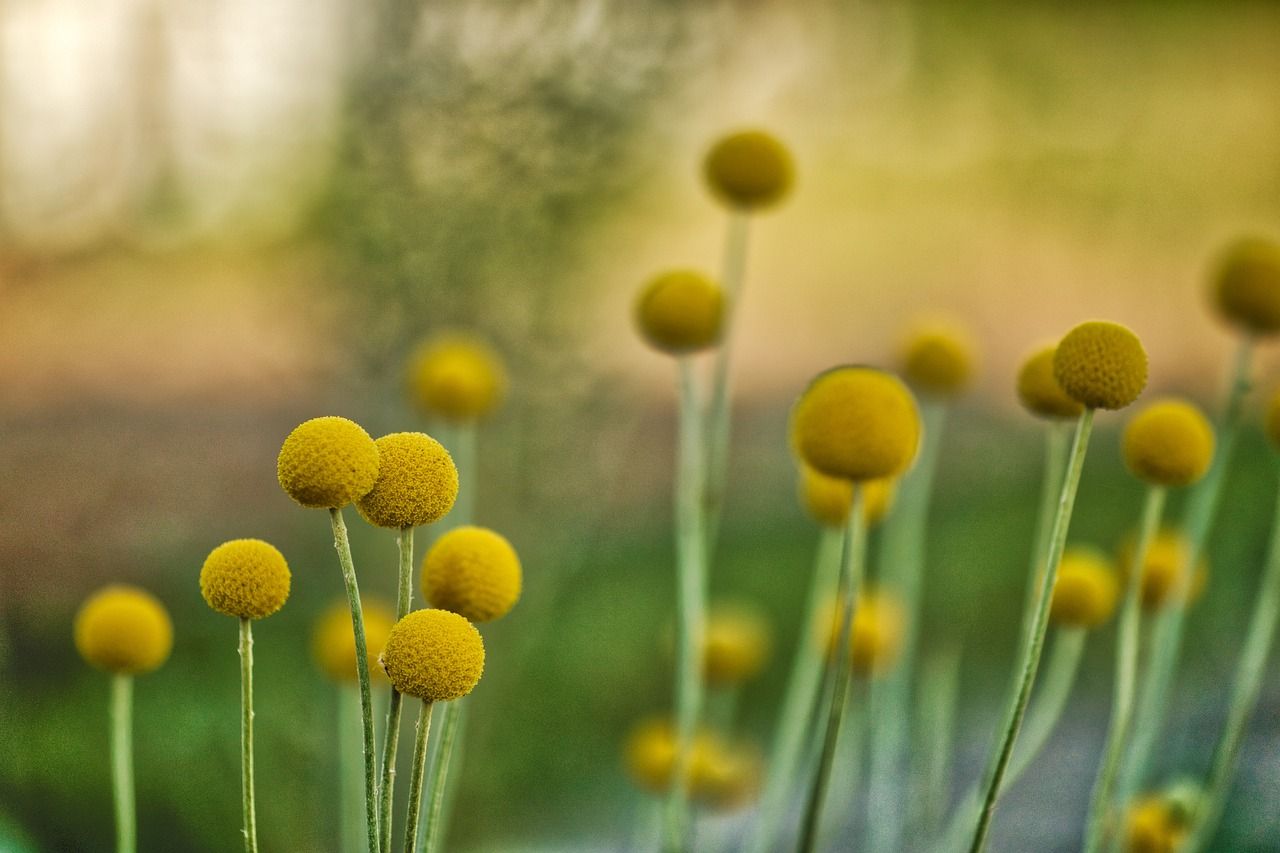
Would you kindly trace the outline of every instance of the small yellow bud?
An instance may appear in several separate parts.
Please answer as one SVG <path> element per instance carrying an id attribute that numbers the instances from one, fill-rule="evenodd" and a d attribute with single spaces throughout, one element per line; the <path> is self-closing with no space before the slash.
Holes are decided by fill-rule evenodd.
<path id="1" fill-rule="evenodd" d="M 341 508 L 364 496 L 372 489 L 377 479 L 379 467 L 378 450 L 372 438 L 357 424 L 344 418 L 330 416 L 311 419 L 296 427 L 285 440 L 278 457 L 277 472 L 280 485 L 291 498 L 305 508 Z"/>
<path id="2" fill-rule="evenodd" d="M 518 602 L 522 586 L 522 569 L 517 553 L 506 538 L 491 530 L 476 526 L 462 526 L 446 533 L 429 549 L 423 560 L 421 583 L 425 596 L 432 606 L 457 613 L 474 622 L 488 622 L 504 616 Z"/>
<path id="3" fill-rule="evenodd" d="M 312 639 L 313 656 L 320 669 L 334 681 L 355 683 L 357 676 L 355 642 L 349 604 L 344 600 L 335 603 L 323 613 L 316 623 Z M 366 640 L 366 647 L 370 673 L 375 678 L 385 676 L 377 661 L 395 619 L 395 612 L 388 604 L 365 594 L 361 601 Z"/>
<path id="4" fill-rule="evenodd" d="M 920 330 L 907 341 L 902 360 L 902 373 L 907 382 L 924 394 L 939 397 L 955 396 L 971 382 L 974 371 L 974 346 L 968 335 L 957 329 L 938 326 Z"/>
<path id="5" fill-rule="evenodd" d="M 1244 238 L 1227 248 L 1221 259 L 1213 280 L 1213 294 L 1217 309 L 1229 323 L 1248 333 L 1265 336 L 1272 335 L 1280 330 L 1280 246 L 1273 241 L 1261 238 Z"/>
<path id="6" fill-rule="evenodd" d="M 1208 470 L 1214 453 L 1214 433 L 1209 421 L 1197 407 L 1183 400 L 1167 399 L 1148 405 L 1127 424 L 1123 438 L 1123 452 L 1126 464 L 1135 475 L 1151 484 L 1172 487 L 1185 486 L 1198 481 Z"/>
<path id="7" fill-rule="evenodd" d="M 1136 400 L 1145 387 L 1147 379 L 1147 355 L 1136 335 L 1124 326 L 1106 321 L 1092 321 L 1075 326 L 1058 344 L 1054 358 L 1054 374 L 1059 384 L 1068 395 L 1089 408 L 1113 410 L 1124 408 Z"/>
<path id="8" fill-rule="evenodd" d="M 470 422 L 486 417 L 501 403 L 507 384 L 506 370 L 499 355 L 483 341 L 466 334 L 446 333 L 422 343 L 409 359 L 408 379 L 411 396 L 425 413 L 454 422 Z"/>
<path id="9" fill-rule="evenodd" d="M 736 685 L 751 680 L 765 667 L 770 655 L 772 642 L 769 623 L 757 609 L 739 604 L 718 604 L 709 609 L 705 628 L 703 661 L 705 681 L 712 686 Z"/>
<path id="10" fill-rule="evenodd" d="M 380 461 L 378 476 L 373 488 L 357 501 L 357 511 L 370 523 L 376 526 L 396 529 L 411 528 L 435 522 L 447 514 L 454 504 L 459 488 L 458 472 L 448 451 L 434 438 L 420 432 L 404 432 L 383 436 L 376 441 Z"/>
<path id="11" fill-rule="evenodd" d="M 850 664 L 855 674 L 864 677 L 875 677 L 892 669 L 900 654 L 906 627 L 906 614 L 898 598 L 887 590 L 870 589 L 859 595 L 852 621 L 850 639 Z M 817 624 L 828 626 L 823 632 L 821 642 L 828 656 L 834 656 L 841 626 L 839 621 L 840 609 L 836 602 L 830 602 L 826 609 L 828 617 Z"/>
<path id="12" fill-rule="evenodd" d="M 911 393 L 897 377 L 883 371 L 868 367 L 844 366 L 828 370 L 815 378 L 794 405 L 791 420 L 792 445 L 806 464 L 826 475 L 854 481 L 881 479 L 901 474 L 913 463 L 918 447 L 921 429 L 918 409 Z"/>
<path id="13" fill-rule="evenodd" d="M 290 592 L 291 576 L 286 560 L 278 549 L 259 539 L 240 539 L 222 543 L 209 554 L 202 567 L 199 580 L 202 595 L 209 606 L 217 612 L 246 619 L 260 619 L 275 613 L 284 605 Z"/>
<path id="14" fill-rule="evenodd" d="M 480 679 L 484 669 L 485 651 L 481 635 L 468 620 L 452 612 L 436 609 L 420 609 L 409 614 L 395 624 L 389 634 L 380 658 L 381 664 L 392 684 L 400 693 L 420 698 L 427 702 L 450 701 L 469 694 Z"/>
<path id="15" fill-rule="evenodd" d="M 853 485 L 851 481 L 825 475 L 802 463 L 799 467 L 799 488 L 801 502 L 816 521 L 825 526 L 833 528 L 842 528 L 847 522 L 852 507 Z M 867 525 L 873 526 L 881 521 L 891 508 L 895 494 L 895 480 L 891 478 L 864 481 L 861 485 L 863 489 L 864 515 Z"/>
<path id="16" fill-rule="evenodd" d="M 1112 563 L 1101 553 L 1091 548 L 1067 548 L 1060 562 L 1051 603 L 1050 619 L 1057 625 L 1072 628 L 1092 628 L 1100 626 L 1110 619 L 1116 608 L 1119 598 L 1119 586 Z"/>
<path id="17" fill-rule="evenodd" d="M 1156 610 L 1166 605 L 1171 599 L 1180 583 L 1189 584 L 1185 592 L 1188 601 L 1193 602 L 1200 596 L 1207 581 L 1208 568 L 1206 560 L 1201 558 L 1192 570 L 1189 562 L 1190 544 L 1186 537 L 1176 529 L 1167 528 L 1157 532 L 1152 541 L 1141 574 L 1141 600 L 1145 610 Z M 1121 572 L 1128 582 L 1133 580 L 1136 543 L 1136 536 L 1128 536 L 1120 547 L 1118 559 Z"/>
<path id="18" fill-rule="evenodd" d="M 777 138 L 763 131 L 751 130 L 731 134 L 719 140 L 709 151 L 704 162 L 704 176 L 714 195 L 731 208 L 746 210 L 757 210 L 775 205 L 785 197 L 794 182 L 794 165 L 790 152 Z"/>
<path id="19" fill-rule="evenodd" d="M 673 355 L 683 355 L 712 347 L 720 341 L 724 309 L 723 293 L 719 285 L 701 274 L 690 270 L 674 270 L 659 275 L 642 288 L 635 305 L 635 319 L 642 336 L 655 349 Z"/>
<path id="20" fill-rule="evenodd" d="M 1147 795 L 1138 800 L 1130 807 L 1127 818 L 1126 853 L 1176 853 L 1182 846 L 1188 833 L 1188 827 L 1184 821 L 1179 819 L 1171 805 L 1164 797 L 1157 795 Z"/>
<path id="21" fill-rule="evenodd" d="M 166 609 L 158 599 L 140 588 L 124 585 L 112 585 L 99 590 L 84 602 L 74 620 L 74 637 L 77 650 L 86 661 L 96 667 L 114 673 L 137 674 L 153 671 L 166 661 L 172 648 L 173 638 L 172 622 Z"/>
<path id="22" fill-rule="evenodd" d="M 1026 358 L 1017 376 L 1017 392 L 1022 405 L 1034 416 L 1049 419 L 1072 419 L 1083 413 L 1084 405 L 1066 394 L 1054 374 L 1054 359 L 1056 344 L 1038 349 Z"/>

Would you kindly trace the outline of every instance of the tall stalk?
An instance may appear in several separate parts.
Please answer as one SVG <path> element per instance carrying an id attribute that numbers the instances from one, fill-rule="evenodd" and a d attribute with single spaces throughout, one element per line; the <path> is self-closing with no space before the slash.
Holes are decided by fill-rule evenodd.
<path id="1" fill-rule="evenodd" d="M 336 722 L 337 728 L 340 811 L 340 835 L 343 851 L 357 851 L 361 844 L 362 831 L 360 826 L 363 811 L 360 801 L 360 787 L 357 781 L 359 772 L 357 768 L 359 744 L 358 694 L 354 686 L 344 684 L 339 695 Z"/>
<path id="2" fill-rule="evenodd" d="M 246 853 L 257 852 L 253 735 L 253 693 L 252 672 L 253 666 L 251 621 L 246 618 L 240 618 L 239 653 L 241 664 L 241 707 L 242 783 L 243 831 Z"/>
<path id="3" fill-rule="evenodd" d="M 438 735 L 440 739 L 434 754 L 438 757 L 431 767 L 431 780 L 427 790 L 428 807 L 425 834 L 419 849 L 434 853 L 439 850 L 443 837 L 442 820 L 449 778 L 448 773 L 454 743 L 459 730 L 464 697 L 447 703 Z"/>
<path id="4" fill-rule="evenodd" d="M 112 678 L 110 715 L 111 729 L 111 753 L 117 853 L 136 853 L 136 813 L 132 737 L 133 676 L 126 673 L 115 673 Z"/>
<path id="5" fill-rule="evenodd" d="M 391 690 L 386 727 L 384 735 L 380 817 L 381 821 L 381 849 L 388 852 L 391 848 L 393 832 L 394 788 L 400 724 L 402 715 L 403 697 L 393 686 Z M 402 528 L 397 534 L 398 552 L 398 586 L 396 616 L 397 621 L 408 615 L 412 606 L 413 528 Z"/>
<path id="6" fill-rule="evenodd" d="M 407 853 L 414 853 L 419 827 L 426 762 L 427 747 L 433 706 L 432 702 L 422 701 L 416 728 L 414 754 L 403 850 Z"/>

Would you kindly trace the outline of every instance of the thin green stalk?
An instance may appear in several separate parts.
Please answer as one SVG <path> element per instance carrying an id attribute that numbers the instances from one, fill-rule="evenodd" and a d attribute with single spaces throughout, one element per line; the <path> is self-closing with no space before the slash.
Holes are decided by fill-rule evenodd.
<path id="1" fill-rule="evenodd" d="M 253 700 L 252 669 L 253 665 L 251 620 L 241 617 L 239 635 L 239 654 L 241 662 L 241 716 L 243 831 L 246 853 L 257 853 L 253 740 Z"/>
<path id="2" fill-rule="evenodd" d="M 1072 444 L 1060 499 L 1055 516 L 1037 607 L 1028 645 L 1021 664 L 1022 675 L 1018 690 L 1008 711 L 1004 728 L 997 742 L 986 784 L 984 797 L 970 849 L 972 853 L 980 853 L 984 848 L 991 821 L 1035 679 L 1047 629 L 1052 592 L 1065 544 L 1093 421 L 1094 411 L 1087 408 L 1079 419 Z"/>
<path id="3" fill-rule="evenodd" d="M 920 711 L 921 748 L 919 752 L 919 771 L 916 776 L 920 783 L 911 799 L 918 804 L 916 817 L 923 835 L 930 838 L 938 828 L 945 811 L 949 795 L 959 689 L 960 655 L 956 647 L 930 655 L 922 665 Z"/>
<path id="4" fill-rule="evenodd" d="M 1132 711 L 1140 641 L 1142 572 L 1147 560 L 1150 548 L 1160 524 L 1167 492 L 1162 486 L 1150 486 L 1147 491 L 1141 518 L 1137 547 L 1135 552 L 1123 608 L 1116 647 L 1116 667 L 1110 725 L 1088 815 L 1084 850 L 1088 853 L 1096 853 L 1101 847 L 1107 834 L 1113 826 L 1112 799 L 1117 773 L 1127 737 Z"/>
<path id="5" fill-rule="evenodd" d="M 868 849 L 885 853 L 898 849 L 905 826 L 907 800 L 904 774 L 908 764 L 911 712 L 911 688 L 915 679 L 915 663 L 929 504 L 933 488 L 947 408 L 944 402 L 929 400 L 922 405 L 923 437 L 918 462 L 900 483 L 896 506 L 882 529 L 880 564 L 882 585 L 896 593 L 903 606 L 905 625 L 899 660 L 892 670 L 870 684 L 871 724 L 877 734 L 871 744 L 868 798 L 877 819 L 868 823 Z"/>
<path id="6" fill-rule="evenodd" d="M 423 842 L 419 849 L 434 853 L 439 850 L 444 838 L 442 822 L 450 761 L 462 718 L 464 698 L 447 703 L 439 733 L 440 740 L 436 750 L 436 758 L 432 767 L 431 781 L 427 791 L 428 807 L 426 827 Z"/>
<path id="7" fill-rule="evenodd" d="M 1036 522 L 1033 547 L 1025 589 L 1025 596 L 1018 660 L 1023 656 L 1026 644 L 1029 640 L 1036 607 L 1041 567 L 1048 547 L 1048 541 L 1064 474 L 1070 434 L 1064 423 L 1056 421 L 1046 426 L 1045 433 L 1046 442 L 1041 497 Z M 1015 680 L 1010 690 L 1017 690 Z"/>
<path id="8" fill-rule="evenodd" d="M 677 651 L 675 697 L 676 709 L 677 756 L 673 783 L 668 795 L 664 825 L 664 848 L 671 853 L 685 850 L 689 845 L 688 767 L 692 744 L 701 709 L 703 688 L 701 659 L 706 605 L 706 545 L 703 495 L 705 447 L 693 366 L 688 357 L 679 359 L 679 442 L 675 491 L 675 518 L 677 562 Z"/>
<path id="9" fill-rule="evenodd" d="M 1249 718 L 1257 703 L 1280 616 L 1280 500 L 1277 500 L 1265 570 L 1243 649 L 1239 661 L 1228 716 L 1214 753 L 1204 791 L 1203 804 L 1194 817 L 1193 832 L 1186 850 L 1195 853 L 1207 847 L 1220 820 L 1230 791 L 1230 782 L 1234 773 Z"/>
<path id="10" fill-rule="evenodd" d="M 340 807 L 340 833 L 343 851 L 357 851 L 361 844 L 361 829 L 360 824 L 362 817 L 358 780 L 359 722 L 355 710 L 358 706 L 358 695 L 353 685 L 343 684 L 338 695 L 336 724 L 337 730 Z"/>
<path id="11" fill-rule="evenodd" d="M 380 811 L 381 829 L 381 850 L 387 851 L 391 850 L 393 831 L 394 789 L 400 725 L 402 716 L 403 696 L 392 686 L 384 737 Z M 403 528 L 397 533 L 398 553 L 398 584 L 396 617 L 398 621 L 408 615 L 412 606 L 413 528 Z"/>
<path id="12" fill-rule="evenodd" d="M 853 501 L 844 539 L 839 587 L 840 625 L 835 651 L 828 666 L 826 678 L 830 686 L 830 705 L 825 716 L 825 735 L 817 772 L 808 796 L 798 850 L 809 853 L 815 849 L 839 734 L 846 703 L 851 672 L 849 657 L 851 629 L 865 563 L 865 537 L 864 488 L 855 482 L 853 493 Z M 816 721 L 815 732 L 824 729 L 822 721 Z"/>
<path id="13" fill-rule="evenodd" d="M 1184 516 L 1184 528 L 1187 544 L 1180 589 L 1175 590 L 1170 602 L 1156 618 L 1149 660 L 1140 683 L 1137 710 L 1130 749 L 1124 759 L 1118 793 L 1123 804 L 1131 798 L 1147 774 L 1152 753 L 1161 733 L 1180 652 L 1185 615 L 1186 583 L 1205 550 L 1220 499 L 1226 473 L 1237 437 L 1245 400 L 1250 390 L 1254 344 L 1251 338 L 1244 338 L 1237 351 L 1218 435 L 1217 450 L 1209 473 L 1190 491 Z"/>
<path id="14" fill-rule="evenodd" d="M 869 721 L 867 702 L 855 700 L 859 681 L 851 679 L 847 687 L 848 695 L 845 701 L 846 711 L 838 739 L 829 792 L 834 801 L 851 805 L 857 802 L 857 794 L 864 766 L 863 754 Z M 824 826 L 819 826 L 819 840 L 818 849 L 833 849 L 844 831 L 850 838 L 857 818 L 857 809 L 850 807 L 847 811 L 845 825 L 841 826 L 839 821 L 827 820 Z"/>
<path id="15" fill-rule="evenodd" d="M 111 753 L 117 853 L 136 853 L 136 814 L 132 738 L 133 675 L 118 672 L 112 678 L 110 713 L 111 731 Z"/>
<path id="16" fill-rule="evenodd" d="M 432 702 L 422 701 L 416 728 L 415 746 L 404 841 L 404 853 L 413 853 L 418 835 L 426 761 L 428 737 L 433 706 Z"/>
<path id="17" fill-rule="evenodd" d="M 358 585 L 347 532 L 341 509 L 333 507 L 330 511 L 331 524 L 352 617 L 356 663 L 362 715 L 367 835 L 369 853 L 380 853 L 380 842 L 378 811 L 378 788 L 371 683 L 368 663 L 367 644 Z"/>
<path id="18" fill-rule="evenodd" d="M 736 724 L 736 719 L 741 692 L 738 684 L 719 687 L 708 692 L 706 703 L 705 720 L 707 725 L 712 729 L 727 735 L 732 733 Z"/>
<path id="19" fill-rule="evenodd" d="M 477 425 L 473 420 L 455 425 L 450 434 L 449 450 L 459 473 L 460 488 L 454 506 L 437 527 L 440 534 L 455 527 L 473 523 L 478 492 L 477 449 L 478 442 Z"/>
<path id="20" fill-rule="evenodd" d="M 818 631 L 818 620 L 830 590 L 836 586 L 840 569 L 840 550 L 843 540 L 843 531 L 823 527 L 815 557 L 809 594 L 802 620 L 782 707 L 776 727 L 758 819 L 749 848 L 752 853 L 769 853 L 777 848 L 777 836 L 800 780 L 798 772 L 814 705 L 819 696 L 823 667 L 822 651 L 814 639 Z"/>

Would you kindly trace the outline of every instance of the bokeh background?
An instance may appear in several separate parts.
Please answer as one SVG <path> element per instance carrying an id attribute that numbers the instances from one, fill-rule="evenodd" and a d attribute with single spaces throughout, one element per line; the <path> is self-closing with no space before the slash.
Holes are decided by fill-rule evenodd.
<path id="1" fill-rule="evenodd" d="M 764 738 L 778 703 L 817 533 L 796 505 L 784 429 L 788 403 L 814 372 L 842 360 L 892 365 L 904 331 L 923 317 L 951 317 L 970 327 L 982 351 L 981 377 L 947 432 L 929 546 L 924 649 L 960 649 L 962 669 L 957 791 L 977 775 L 1009 673 L 1040 466 L 1039 430 L 1014 405 L 1012 372 L 1029 346 L 1093 316 L 1131 324 L 1152 354 L 1151 394 L 1178 390 L 1213 406 L 1233 340 L 1206 309 L 1204 275 L 1221 243 L 1243 232 L 1280 232 L 1280 6 L 1263 2 L 988 3 L 483 1 L 212 0 L 6 0 L 0 7 L 0 545 L 0 850 L 107 850 L 111 836 L 104 678 L 75 657 L 69 626 L 77 604 L 97 586 L 119 579 L 153 588 L 176 616 L 174 659 L 138 685 L 137 762 L 143 850 L 230 850 L 239 840 L 235 625 L 204 607 L 195 580 L 205 552 L 228 537 L 262 536 L 284 549 L 296 573 L 290 605 L 257 628 L 259 823 L 264 850 L 336 850 L 335 692 L 309 661 L 310 624 L 343 591 L 324 517 L 294 507 L 275 484 L 274 455 L 291 426 L 318 413 L 353 416 L 374 434 L 428 426 L 403 395 L 403 359 L 418 338 L 443 328 L 475 328 L 503 352 L 513 376 L 508 404 L 482 431 L 478 520 L 508 533 L 525 559 L 526 596 L 512 616 L 486 630 L 490 666 L 474 698 L 450 850 L 617 849 L 631 837 L 638 801 L 620 769 L 617 745 L 632 721 L 669 704 L 670 660 L 660 635 L 672 619 L 673 364 L 643 348 L 630 327 L 630 300 L 642 279 L 669 265 L 719 269 L 726 218 L 698 180 L 699 158 L 717 134 L 746 125 L 770 127 L 793 147 L 800 174 L 794 197 L 753 227 L 746 297 L 738 319 L 736 427 L 723 546 L 712 593 L 757 601 L 776 625 L 776 662 L 743 698 L 742 731 Z M 1250 421 L 1212 545 L 1210 592 L 1195 609 L 1161 771 L 1173 776 L 1205 767 L 1262 559 L 1276 465 Z M 1106 721 L 1112 639 L 1096 637 L 1062 730 L 999 813 L 996 850 L 1074 850 Z M 1280 671 L 1273 664 L 1217 850 L 1280 850 Z M 1141 489 L 1118 464 L 1116 416 L 1104 418 L 1086 470 L 1072 538 L 1112 548 L 1136 519 Z M 364 589 L 393 594 L 394 539 L 351 523 Z M 1264 347 L 1260 382 L 1272 385 L 1275 361 Z"/>

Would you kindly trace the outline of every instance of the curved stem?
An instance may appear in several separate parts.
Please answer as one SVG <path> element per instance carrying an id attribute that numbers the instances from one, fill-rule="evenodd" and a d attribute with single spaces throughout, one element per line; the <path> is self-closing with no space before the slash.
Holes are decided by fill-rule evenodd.
<path id="1" fill-rule="evenodd" d="M 1004 728 L 997 742 L 981 808 L 970 849 L 972 853 L 980 853 L 984 848 L 996 802 L 1001 791 L 1003 778 L 1008 767 L 1034 682 L 1047 629 L 1052 592 L 1065 544 L 1095 411 L 1087 408 L 1079 419 L 1070 452 L 1066 474 L 1054 522 L 1034 619 L 1021 666 L 1022 675 L 1012 703 L 1008 710 Z"/>
<path id="2" fill-rule="evenodd" d="M 1167 490 L 1158 486 L 1150 486 L 1146 495 L 1136 548 L 1124 603 L 1116 649 L 1116 667 L 1111 718 L 1102 761 L 1095 784 L 1088 816 L 1084 850 L 1089 853 L 1099 850 L 1112 823 L 1111 805 L 1113 789 L 1131 718 L 1139 649 L 1142 576 L 1150 548 L 1160 524 Z"/>
<path id="3" fill-rule="evenodd" d="M 241 661 L 241 695 L 242 717 L 241 721 L 242 767 L 243 831 L 246 853 L 257 853 L 253 739 L 253 701 L 252 668 L 253 664 L 252 649 L 253 644 L 251 622 L 248 618 L 240 618 L 239 653 Z"/>
<path id="4" fill-rule="evenodd" d="M 333 507 L 330 511 L 331 525 L 352 618 L 356 663 L 362 715 L 367 835 L 369 853 L 380 853 L 380 840 L 378 814 L 378 789 L 371 684 L 368 663 L 367 645 L 358 585 L 347 532 L 341 509 Z"/>
<path id="5" fill-rule="evenodd" d="M 403 696 L 392 686 L 384 738 L 381 786 L 381 849 L 386 852 L 391 849 L 393 830 L 394 788 L 400 724 L 402 715 Z M 399 557 L 398 572 L 397 621 L 404 618 L 410 611 L 412 604 L 413 528 L 402 528 L 397 535 Z"/>
<path id="6" fill-rule="evenodd" d="M 428 737 L 433 706 L 431 702 L 423 701 L 421 707 L 416 727 L 415 746 L 404 841 L 404 853 L 414 853 L 415 845 L 418 834 L 426 760 Z"/>
<path id="7" fill-rule="evenodd" d="M 459 699 L 448 703 L 445 708 L 436 751 L 436 758 L 433 766 L 431 781 L 427 791 L 428 809 L 424 844 L 419 848 L 429 853 L 436 853 L 443 841 L 442 818 L 451 755 L 461 719 L 465 699 Z"/>
<path id="8" fill-rule="evenodd" d="M 133 676 L 126 673 L 116 673 L 112 678 L 110 715 L 112 772 L 116 831 L 117 853 L 136 853 L 136 813 L 132 739 Z"/>

